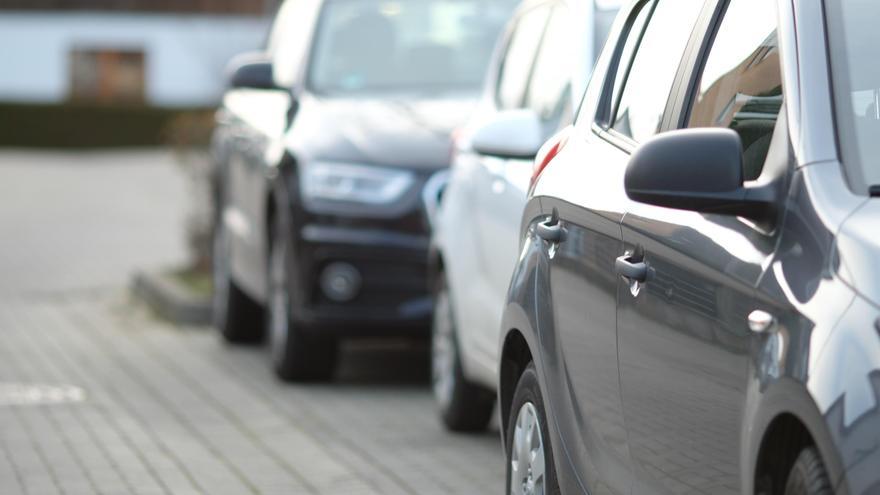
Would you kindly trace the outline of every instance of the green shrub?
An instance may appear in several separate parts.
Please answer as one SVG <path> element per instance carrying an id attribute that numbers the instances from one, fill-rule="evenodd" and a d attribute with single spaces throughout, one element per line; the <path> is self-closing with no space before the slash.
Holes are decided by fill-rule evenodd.
<path id="1" fill-rule="evenodd" d="M 198 147 L 207 145 L 213 124 L 213 109 L 199 108 L 172 109 L 141 106 L 116 106 L 80 103 L 68 103 L 56 105 L 9 103 L 0 103 L 0 147 L 78 148 L 163 146 L 184 147 Z"/>

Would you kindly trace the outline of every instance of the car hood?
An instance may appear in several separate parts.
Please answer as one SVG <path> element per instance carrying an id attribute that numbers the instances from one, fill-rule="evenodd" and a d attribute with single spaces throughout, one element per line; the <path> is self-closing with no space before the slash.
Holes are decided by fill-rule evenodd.
<path id="1" fill-rule="evenodd" d="M 877 262 L 880 254 L 880 199 L 872 199 L 867 201 L 859 208 L 844 222 L 836 241 L 837 260 L 835 260 L 840 277 L 858 293 L 873 303 L 880 306 L 880 266 Z"/>
<path id="2" fill-rule="evenodd" d="M 304 95 L 300 100 L 300 105 L 291 130 L 288 134 L 288 144 L 297 156 L 304 156 L 308 160 L 320 160 L 371 164 L 416 169 L 435 170 L 449 166 L 450 138 L 452 131 L 466 122 L 476 105 L 476 96 L 435 98 L 327 98 Z"/>

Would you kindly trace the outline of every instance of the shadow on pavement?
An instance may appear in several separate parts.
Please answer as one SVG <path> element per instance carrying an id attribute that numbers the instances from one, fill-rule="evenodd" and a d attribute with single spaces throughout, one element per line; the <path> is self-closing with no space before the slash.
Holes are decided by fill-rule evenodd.
<path id="1" fill-rule="evenodd" d="M 356 341 L 343 343 L 341 350 L 339 366 L 334 383 L 342 385 L 374 386 L 400 386 L 427 387 L 430 383 L 430 348 L 427 342 L 401 340 L 403 341 Z"/>

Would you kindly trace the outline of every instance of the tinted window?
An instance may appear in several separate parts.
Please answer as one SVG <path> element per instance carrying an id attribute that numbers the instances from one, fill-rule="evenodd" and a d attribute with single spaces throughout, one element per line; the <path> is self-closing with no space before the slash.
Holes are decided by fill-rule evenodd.
<path id="1" fill-rule="evenodd" d="M 532 71 L 532 78 L 529 84 L 526 105 L 534 110 L 545 123 L 554 130 L 558 125 L 563 114 L 570 110 L 570 100 L 572 69 L 571 61 L 578 56 L 577 43 L 572 27 L 570 10 L 560 7 L 555 9 L 551 17 Z"/>
<path id="2" fill-rule="evenodd" d="M 857 0 L 839 1 L 826 2 L 828 16 L 832 71 L 842 156 L 861 187 L 868 185 L 880 186 L 880 169 L 877 158 L 880 154 L 880 65 L 877 60 L 880 49 L 880 31 L 876 22 L 880 17 L 880 4 L 875 0 Z"/>
<path id="3" fill-rule="evenodd" d="M 500 108 L 505 109 L 521 108 L 524 104 L 525 93 L 538 47 L 541 41 L 546 25 L 550 9 L 542 7 L 525 13 L 516 24 L 500 67 L 497 94 L 497 101 Z"/>
<path id="4" fill-rule="evenodd" d="M 653 8 L 653 2 L 646 2 L 640 6 L 635 18 L 632 23 L 622 49 L 618 65 L 614 74 L 614 83 L 612 87 L 611 101 L 613 105 L 619 100 L 620 96 L 630 63 L 638 45 L 643 33 L 644 27 Z"/>
<path id="5" fill-rule="evenodd" d="M 597 55 L 600 52 L 608 39 L 608 36 L 614 20 L 619 10 L 619 6 L 613 5 L 604 6 L 597 4 L 594 21 L 594 50 Z"/>
<path id="6" fill-rule="evenodd" d="M 655 7 L 638 48 L 625 84 L 614 122 L 613 129 L 637 141 L 641 141 L 657 133 L 681 59 L 697 19 L 705 0 L 660 0 Z"/>
<path id="7" fill-rule="evenodd" d="M 776 5 L 765 0 L 732 0 L 722 22 L 705 63 L 695 103 L 692 109 L 688 127 L 726 127 L 735 130 L 741 137 L 744 153 L 744 175 L 747 180 L 753 180 L 759 176 L 766 158 L 782 101 L 781 73 L 776 31 Z"/>
<path id="8" fill-rule="evenodd" d="M 329 0 L 324 7 L 318 29 L 309 76 L 310 89 L 319 93 L 344 93 L 378 91 L 448 89 L 480 90 L 485 70 L 498 35 L 515 4 L 513 0 Z"/>

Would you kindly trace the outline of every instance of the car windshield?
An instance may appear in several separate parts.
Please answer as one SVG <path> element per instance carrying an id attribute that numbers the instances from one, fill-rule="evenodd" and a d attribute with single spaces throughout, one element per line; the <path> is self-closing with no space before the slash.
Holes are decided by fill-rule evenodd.
<path id="1" fill-rule="evenodd" d="M 308 81 L 311 90 L 318 93 L 353 93 L 395 91 L 479 90 L 498 35 L 516 4 L 516 0 L 328 0 L 322 14 L 314 46 Z"/>
<path id="2" fill-rule="evenodd" d="M 836 108 L 842 157 L 848 168 L 848 172 L 860 188 L 880 185 L 880 114 L 880 65 L 876 62 L 880 54 L 880 32 L 877 28 L 877 21 L 880 17 L 880 3 L 876 0 L 828 0 L 827 5 L 832 69 Z"/>

